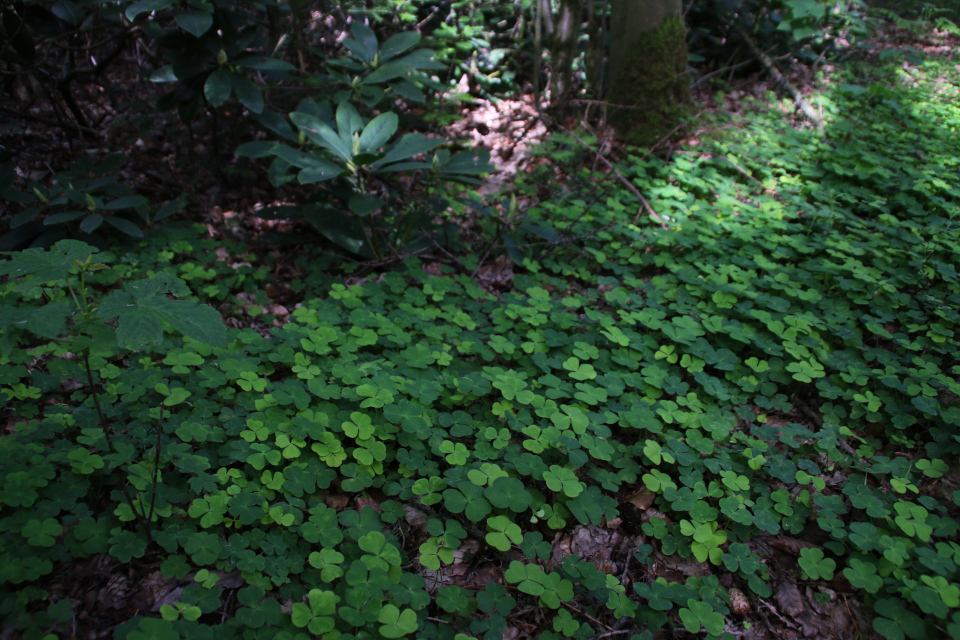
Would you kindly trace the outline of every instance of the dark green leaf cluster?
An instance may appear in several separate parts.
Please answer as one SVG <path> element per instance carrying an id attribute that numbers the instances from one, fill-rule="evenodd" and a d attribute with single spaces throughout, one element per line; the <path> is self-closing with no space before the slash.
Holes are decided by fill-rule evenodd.
<path id="1" fill-rule="evenodd" d="M 186 204 L 181 199 L 174 200 L 153 211 L 148 200 L 117 180 L 112 174 L 122 167 L 126 160 L 124 154 L 117 152 L 96 165 L 87 157 L 74 161 L 69 170 L 48 176 L 48 180 L 28 182 L 24 191 L 14 189 L 15 173 L 13 164 L 0 164 L 0 199 L 21 208 L 10 220 L 10 230 L 0 237 L 0 245 L 5 249 L 14 249 L 27 246 L 48 246 L 65 237 L 79 237 L 104 245 L 111 234 L 103 234 L 104 229 L 135 238 L 141 238 L 143 234 L 142 225 L 149 225 L 165 219 L 180 210 Z M 124 214 L 133 211 L 136 217 Z"/>
<path id="2" fill-rule="evenodd" d="M 296 180 L 301 184 L 327 183 L 323 191 L 301 207 L 284 209 L 284 215 L 304 218 L 331 241 L 350 252 L 364 257 L 380 259 L 397 251 L 411 252 L 427 242 L 426 231 L 437 226 L 432 219 L 447 203 L 437 198 L 434 207 L 424 203 L 405 204 L 407 211 L 397 211 L 400 200 L 391 188 L 392 203 L 374 194 L 374 186 L 389 184 L 398 173 L 424 172 L 427 184 L 440 180 L 474 186 L 482 184 L 480 177 L 492 169 L 487 151 L 463 151 L 453 154 L 447 149 L 435 150 L 448 141 L 411 132 L 395 139 L 400 119 L 390 110 L 371 118 L 363 118 L 350 102 L 340 102 L 334 117 L 330 104 L 306 99 L 289 116 L 296 130 L 279 115 L 268 126 L 283 138 L 283 142 L 255 141 L 242 144 L 236 149 L 237 156 L 258 158 L 273 157 L 269 172 L 270 181 L 277 186 Z"/>

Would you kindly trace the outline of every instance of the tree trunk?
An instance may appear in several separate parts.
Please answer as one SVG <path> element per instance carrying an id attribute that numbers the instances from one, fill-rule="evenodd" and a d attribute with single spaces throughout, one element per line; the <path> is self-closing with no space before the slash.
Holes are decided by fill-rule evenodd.
<path id="1" fill-rule="evenodd" d="M 687 69 L 686 29 L 683 22 L 681 0 L 612 0 L 610 28 L 611 44 L 608 65 L 609 90 L 606 101 L 614 106 L 609 107 L 608 118 L 624 142 L 640 145 L 649 145 L 676 125 L 689 99 L 689 79 Z"/>
<path id="2" fill-rule="evenodd" d="M 542 23 L 543 35 L 548 41 L 553 36 L 554 30 L 554 22 L 552 8 L 550 0 L 537 0 L 538 11 L 538 15 Z"/>
<path id="3" fill-rule="evenodd" d="M 572 65 L 577 53 L 577 45 L 580 31 L 581 13 L 581 0 L 560 0 L 559 16 L 554 35 L 550 47 L 552 63 L 551 86 L 551 109 L 562 111 L 567 100 L 571 97 L 572 81 Z"/>

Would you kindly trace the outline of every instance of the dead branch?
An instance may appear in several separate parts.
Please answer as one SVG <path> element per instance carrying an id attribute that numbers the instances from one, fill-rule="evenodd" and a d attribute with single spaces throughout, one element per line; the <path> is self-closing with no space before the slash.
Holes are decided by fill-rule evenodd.
<path id="1" fill-rule="evenodd" d="M 775 84 L 789 93 L 797 106 L 809 120 L 822 130 L 826 124 L 817 112 L 803 97 L 798 89 L 788 80 L 782 74 L 768 55 L 761 51 L 755 41 L 739 24 L 736 29 L 753 54 L 764 66 L 773 79 Z"/>

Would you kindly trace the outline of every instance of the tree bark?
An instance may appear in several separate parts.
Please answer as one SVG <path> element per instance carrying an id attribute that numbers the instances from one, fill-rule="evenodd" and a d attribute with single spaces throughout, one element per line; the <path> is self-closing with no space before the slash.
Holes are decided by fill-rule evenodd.
<path id="1" fill-rule="evenodd" d="M 559 16 L 550 48 L 552 62 L 551 87 L 551 110 L 562 111 L 567 101 L 571 96 L 572 82 L 572 66 L 577 53 L 577 47 L 580 30 L 581 14 L 581 0 L 560 0 Z"/>
<path id="2" fill-rule="evenodd" d="M 681 0 L 612 0 L 610 28 L 611 44 L 608 65 L 609 90 L 606 101 L 610 104 L 607 117 L 622 139 L 630 144 L 645 145 L 650 144 L 675 126 L 689 100 L 689 77 L 687 73 L 686 29 L 681 15 L 683 7 Z"/>

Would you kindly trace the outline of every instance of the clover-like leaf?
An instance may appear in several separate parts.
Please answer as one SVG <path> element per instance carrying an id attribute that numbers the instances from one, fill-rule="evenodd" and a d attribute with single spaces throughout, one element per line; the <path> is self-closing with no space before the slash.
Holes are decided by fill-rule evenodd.
<path id="1" fill-rule="evenodd" d="M 399 549 L 388 542 L 385 536 L 380 531 L 371 531 L 357 540 L 361 550 L 369 554 L 360 557 L 371 569 L 378 568 L 388 572 L 391 566 L 399 566 L 401 562 L 401 557 Z"/>
<path id="2" fill-rule="evenodd" d="M 29 520 L 24 527 L 21 534 L 26 538 L 28 543 L 33 546 L 50 547 L 56 543 L 56 537 L 62 533 L 63 529 L 62 525 L 55 519 L 51 518 L 47 518 L 42 521 L 35 519 Z"/>
<path id="3" fill-rule="evenodd" d="M 525 511 L 532 501 L 532 497 L 519 479 L 507 477 L 497 477 L 484 492 L 484 496 L 497 508 L 508 509 L 518 513 Z"/>
<path id="4" fill-rule="evenodd" d="M 825 557 L 823 550 L 816 548 L 805 548 L 801 550 L 801 556 L 798 562 L 805 575 L 808 579 L 815 580 L 821 579 L 828 580 L 833 578 L 836 561 Z"/>
<path id="5" fill-rule="evenodd" d="M 306 627 L 311 634 L 321 635 L 334 629 L 336 621 L 334 615 L 341 598 L 331 591 L 326 591 L 318 589 L 311 589 L 307 595 L 308 604 L 294 602 L 291 614 L 291 620 L 296 627 L 301 628 Z"/>
<path id="6" fill-rule="evenodd" d="M 863 561 L 852 557 L 849 561 L 849 566 L 843 572 L 844 576 L 849 580 L 850 584 L 856 588 L 864 589 L 869 593 L 875 593 L 883 586 L 883 579 L 877 573 L 876 566 L 872 563 Z"/>
<path id="7" fill-rule="evenodd" d="M 708 633 L 718 636 L 723 631 L 724 625 L 724 620 L 723 615 L 716 611 L 707 603 L 691 599 L 687 600 L 687 607 L 679 609 L 679 615 L 682 622 L 687 631 L 691 633 L 699 633 L 702 626 Z"/>
<path id="8" fill-rule="evenodd" d="M 544 591 L 543 582 L 544 571 L 537 565 L 527 564 L 517 561 L 512 561 L 504 574 L 504 578 L 511 583 L 520 583 L 516 586 L 520 591 L 536 596 L 542 595 Z"/>
<path id="9" fill-rule="evenodd" d="M 321 580 L 329 583 L 343 575 L 343 570 L 340 566 L 344 561 L 344 556 L 334 549 L 328 548 L 324 548 L 319 551 L 312 552 L 307 559 L 310 565 L 321 570 Z"/>
<path id="10" fill-rule="evenodd" d="M 584 488 L 575 474 L 572 470 L 556 465 L 551 465 L 550 470 L 543 473 L 543 478 L 548 487 L 554 491 L 561 492 L 568 497 L 573 498 L 581 494 Z"/>
<path id="11" fill-rule="evenodd" d="M 383 625 L 378 629 L 384 637 L 392 639 L 399 638 L 412 633 L 418 629 L 417 615 L 413 610 L 408 608 L 401 610 L 393 604 L 385 604 L 381 610 L 377 619 Z"/>
<path id="12" fill-rule="evenodd" d="M 503 552 L 509 551 L 513 544 L 521 544 L 523 540 L 523 535 L 519 526 L 504 516 L 495 516 L 487 520 L 487 527 L 490 532 L 485 537 L 487 543 Z"/>

